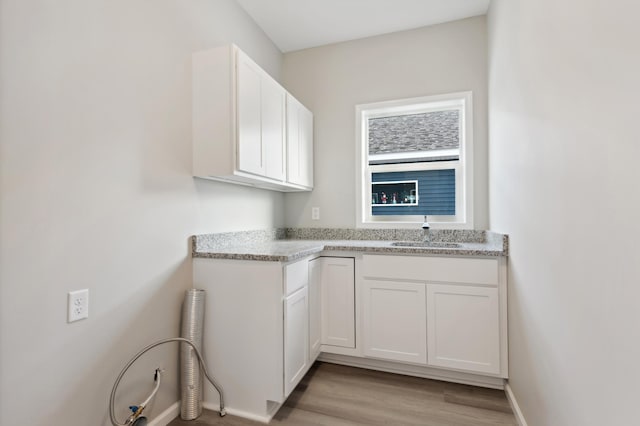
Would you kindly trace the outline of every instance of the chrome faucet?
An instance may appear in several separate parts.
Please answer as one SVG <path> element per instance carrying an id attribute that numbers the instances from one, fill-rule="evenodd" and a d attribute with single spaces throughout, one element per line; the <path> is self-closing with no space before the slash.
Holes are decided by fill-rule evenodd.
<path id="1" fill-rule="evenodd" d="M 423 232 L 423 236 L 424 242 L 429 242 L 430 240 L 430 225 L 427 220 L 427 215 L 424 215 L 424 221 L 422 225 Z"/>

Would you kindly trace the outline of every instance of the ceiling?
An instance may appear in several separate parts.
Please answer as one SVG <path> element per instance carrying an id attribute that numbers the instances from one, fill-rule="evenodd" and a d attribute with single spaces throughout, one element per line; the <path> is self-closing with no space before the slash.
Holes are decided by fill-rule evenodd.
<path id="1" fill-rule="evenodd" d="M 286 52 L 421 27 L 486 14 L 490 0 L 236 0 L 265 32 L 282 52 Z"/>

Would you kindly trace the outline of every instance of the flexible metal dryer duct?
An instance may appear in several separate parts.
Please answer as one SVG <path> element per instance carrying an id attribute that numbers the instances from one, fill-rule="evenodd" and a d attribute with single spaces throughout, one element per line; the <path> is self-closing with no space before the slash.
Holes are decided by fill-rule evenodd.
<path id="1" fill-rule="evenodd" d="M 181 418 L 184 420 L 193 420 L 197 418 L 202 414 L 203 383 L 199 363 L 193 347 L 183 343 L 180 348 L 181 382 Z M 191 289 L 186 292 L 184 301 L 182 314 L 181 337 L 188 339 L 201 353 L 202 349 L 204 314 L 205 291 L 200 289 Z"/>

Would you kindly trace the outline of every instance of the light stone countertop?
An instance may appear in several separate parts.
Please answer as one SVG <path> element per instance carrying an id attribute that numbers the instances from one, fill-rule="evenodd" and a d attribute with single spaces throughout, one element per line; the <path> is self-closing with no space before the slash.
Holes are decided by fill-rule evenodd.
<path id="1" fill-rule="evenodd" d="M 391 245 L 396 241 L 422 241 L 422 232 L 399 230 L 376 230 L 362 231 L 310 228 L 294 229 L 284 229 L 199 235 L 192 237 L 192 257 L 197 258 L 208 258 L 288 262 L 325 251 L 358 252 L 400 254 L 443 255 L 450 256 L 476 256 L 485 257 L 508 256 L 508 239 L 506 235 L 485 231 L 433 231 L 432 241 L 437 244 L 456 243 L 457 247 L 405 247 Z M 368 237 L 373 239 L 357 239 L 360 237 Z M 342 236 L 346 239 L 331 239 Z"/>

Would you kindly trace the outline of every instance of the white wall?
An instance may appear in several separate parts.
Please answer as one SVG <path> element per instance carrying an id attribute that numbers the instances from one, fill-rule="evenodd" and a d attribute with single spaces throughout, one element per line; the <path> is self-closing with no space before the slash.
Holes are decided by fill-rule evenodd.
<path id="1" fill-rule="evenodd" d="M 355 105 L 363 103 L 472 90 L 474 98 L 475 199 L 474 208 L 476 229 L 484 229 L 488 225 L 487 200 L 487 151 L 486 138 L 487 128 L 486 21 L 483 16 L 444 24 L 288 53 L 284 55 L 283 76 L 284 86 L 314 112 L 315 160 L 315 187 L 312 193 L 286 194 L 286 222 L 288 226 L 354 227 L 356 222 L 355 203 L 355 172 L 356 160 Z M 311 221 L 311 206 L 321 207 L 321 220 Z"/>
<path id="2" fill-rule="evenodd" d="M 4 0 L 1 4 L 0 40 L 1 144 L 0 277 L 1 289 L 0 328 L 1 358 L 0 425 L 107 425 L 107 402 L 113 381 L 127 360 L 143 346 L 158 339 L 178 335 L 180 311 L 184 291 L 191 286 L 190 235 L 205 232 L 266 228 L 283 225 L 283 196 L 277 193 L 193 179 L 190 175 L 191 156 L 190 54 L 194 51 L 233 41 L 277 78 L 283 56 L 233 0 L 103 0 Z M 144 358 L 122 385 L 118 407 L 121 422 L 128 403 L 137 403 L 151 391 L 153 369 L 159 365 L 167 369 L 166 379 L 151 413 L 151 418 L 178 399 L 177 346 L 160 348 Z M 90 319 L 66 324 L 66 292 L 83 288 L 90 289 Z"/>
<path id="3" fill-rule="evenodd" d="M 511 242 L 509 296 L 510 384 L 530 426 L 613 425 L 637 424 L 638 420 L 640 361 L 640 252 L 637 241 L 640 234 L 640 179 L 638 131 L 640 77 L 640 4 L 634 1 L 534 0 L 509 1 L 493 0 L 489 16 L 490 228 L 510 234 Z"/>

